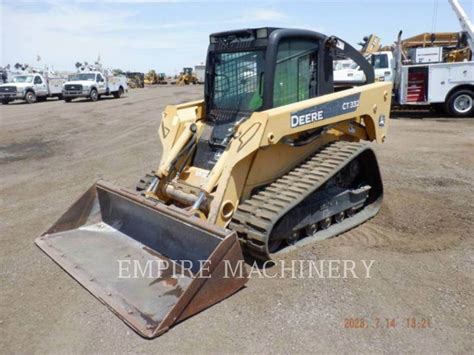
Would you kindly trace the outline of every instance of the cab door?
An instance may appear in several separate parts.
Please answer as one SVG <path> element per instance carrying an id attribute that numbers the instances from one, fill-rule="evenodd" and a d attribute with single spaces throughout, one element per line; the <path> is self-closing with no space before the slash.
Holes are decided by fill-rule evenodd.
<path id="1" fill-rule="evenodd" d="M 316 41 L 295 39 L 288 39 L 280 42 L 277 54 L 274 80 L 273 97 L 273 107 L 277 107 L 305 100 L 314 97 L 318 95 L 318 84 L 317 80 L 318 64 L 318 45 Z"/>
<path id="2" fill-rule="evenodd" d="M 391 65 L 390 59 L 386 53 L 380 53 L 378 54 L 373 54 L 371 59 L 372 65 L 374 69 L 376 81 L 393 81 L 393 71 Z"/>
<path id="3" fill-rule="evenodd" d="M 46 82 L 39 76 L 37 74 L 34 78 L 34 80 L 33 85 L 36 96 L 44 96 L 48 95 L 48 91 Z"/>
<path id="4" fill-rule="evenodd" d="M 106 93 L 106 85 L 104 77 L 99 73 L 98 73 L 96 77 L 96 80 L 98 88 L 98 92 L 99 94 L 103 94 Z"/>

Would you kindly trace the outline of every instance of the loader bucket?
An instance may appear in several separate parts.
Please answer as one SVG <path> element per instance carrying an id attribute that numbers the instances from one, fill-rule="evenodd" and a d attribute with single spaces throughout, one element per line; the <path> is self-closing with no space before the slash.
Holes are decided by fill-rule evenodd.
<path id="1" fill-rule="evenodd" d="M 63 216 L 46 232 L 35 241 L 38 246 L 68 273 L 142 336 L 152 338 L 164 333 L 173 325 L 229 296 L 244 286 L 247 280 L 241 249 L 235 232 L 220 228 L 160 203 L 156 203 L 130 192 L 103 182 L 97 182 L 69 208 Z"/>

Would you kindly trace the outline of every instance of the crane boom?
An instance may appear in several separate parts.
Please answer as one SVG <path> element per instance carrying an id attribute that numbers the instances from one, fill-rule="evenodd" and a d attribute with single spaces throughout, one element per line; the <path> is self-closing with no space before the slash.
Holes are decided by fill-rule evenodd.
<path id="1" fill-rule="evenodd" d="M 453 10 L 456 14 L 460 23 L 462 30 L 467 34 L 468 38 L 468 43 L 471 50 L 472 52 L 474 48 L 474 27 L 466 13 L 463 8 L 460 4 L 458 0 L 448 0 L 453 9 Z"/>

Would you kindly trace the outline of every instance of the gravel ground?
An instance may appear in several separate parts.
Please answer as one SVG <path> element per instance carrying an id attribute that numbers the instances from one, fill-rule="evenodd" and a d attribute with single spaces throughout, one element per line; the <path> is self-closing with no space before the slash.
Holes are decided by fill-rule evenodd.
<path id="1" fill-rule="evenodd" d="M 226 300 L 178 325 L 156 340 L 146 340 L 137 335 L 54 263 L 33 244 L 33 240 L 51 225 L 71 203 L 97 179 L 103 178 L 125 187 L 133 187 L 142 175 L 156 166 L 160 153 L 156 133 L 164 105 L 188 101 L 202 96 L 202 87 L 177 87 L 167 86 L 134 90 L 121 100 L 105 99 L 95 103 L 80 101 L 69 104 L 53 101 L 29 105 L 18 103 L 0 107 L 0 347 L 4 353 L 41 353 L 206 352 L 386 352 L 465 353 L 473 351 L 474 317 L 473 217 L 474 155 L 474 120 L 420 119 L 428 114 L 416 114 L 417 119 L 408 119 L 409 113 L 398 113 L 399 119 L 391 121 L 387 143 L 375 146 L 385 185 L 385 195 L 382 210 L 374 219 L 336 238 L 311 244 L 284 256 L 284 262 L 300 259 L 316 261 L 355 260 L 358 278 L 259 278 L 254 275 L 245 288 Z M 361 260 L 375 260 L 370 270 L 370 278 L 365 278 Z M 415 318 L 417 327 L 407 327 L 407 318 Z M 368 328 L 353 328 L 362 320 L 368 324 Z M 275 268 L 271 272 L 282 273 Z"/>

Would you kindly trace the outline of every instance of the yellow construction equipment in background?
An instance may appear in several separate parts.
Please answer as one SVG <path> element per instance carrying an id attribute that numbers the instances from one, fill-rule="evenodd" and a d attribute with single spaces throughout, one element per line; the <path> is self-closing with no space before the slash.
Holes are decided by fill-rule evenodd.
<path id="1" fill-rule="evenodd" d="M 161 160 L 152 174 L 141 180 L 134 192 L 98 181 L 46 232 L 36 240 L 37 245 L 137 332 L 146 337 L 156 337 L 178 322 L 231 295 L 246 283 L 246 275 L 241 248 L 250 257 L 263 261 L 277 257 L 280 253 L 345 232 L 372 217 L 379 211 L 383 193 L 382 181 L 374 151 L 364 141 L 385 142 L 389 120 L 392 83 L 374 83 L 374 70 L 361 53 L 339 38 L 310 31 L 293 29 L 260 28 L 211 34 L 207 59 L 204 100 L 166 107 L 158 131 L 162 149 Z M 335 93 L 333 79 L 333 59 L 339 55 L 351 58 L 364 70 L 366 84 Z M 122 265 L 141 265 L 142 269 L 153 262 L 163 267 L 158 277 L 119 278 Z"/>
<path id="2" fill-rule="evenodd" d="M 164 85 L 168 83 L 165 73 L 161 73 L 157 74 L 155 70 L 150 70 L 145 76 L 145 84 L 150 85 Z"/>
<path id="3" fill-rule="evenodd" d="M 197 76 L 193 73 L 193 69 L 190 67 L 185 67 L 181 73 L 180 73 L 172 84 L 178 85 L 182 85 L 197 84 L 199 83 Z"/>
<path id="4" fill-rule="evenodd" d="M 131 88 L 144 88 L 144 74 L 139 72 L 126 72 L 125 75 L 127 78 L 127 85 Z"/>
<path id="5" fill-rule="evenodd" d="M 374 34 L 372 34 L 368 36 L 363 38 L 363 42 L 359 43 L 362 47 L 360 51 L 363 55 L 367 55 L 376 52 L 380 51 L 382 46 L 380 37 L 379 37 Z"/>
<path id="6" fill-rule="evenodd" d="M 424 33 L 402 40 L 401 44 L 404 54 L 411 48 L 442 47 L 444 48 L 443 59 L 444 62 L 460 62 L 471 59 L 471 51 L 466 41 L 465 35 L 461 32 L 439 32 L 437 33 Z"/>
<path id="7" fill-rule="evenodd" d="M 146 85 L 156 85 L 158 82 L 158 77 L 155 71 L 156 70 L 150 70 L 149 72 L 145 74 L 145 76 L 144 81 Z"/>

